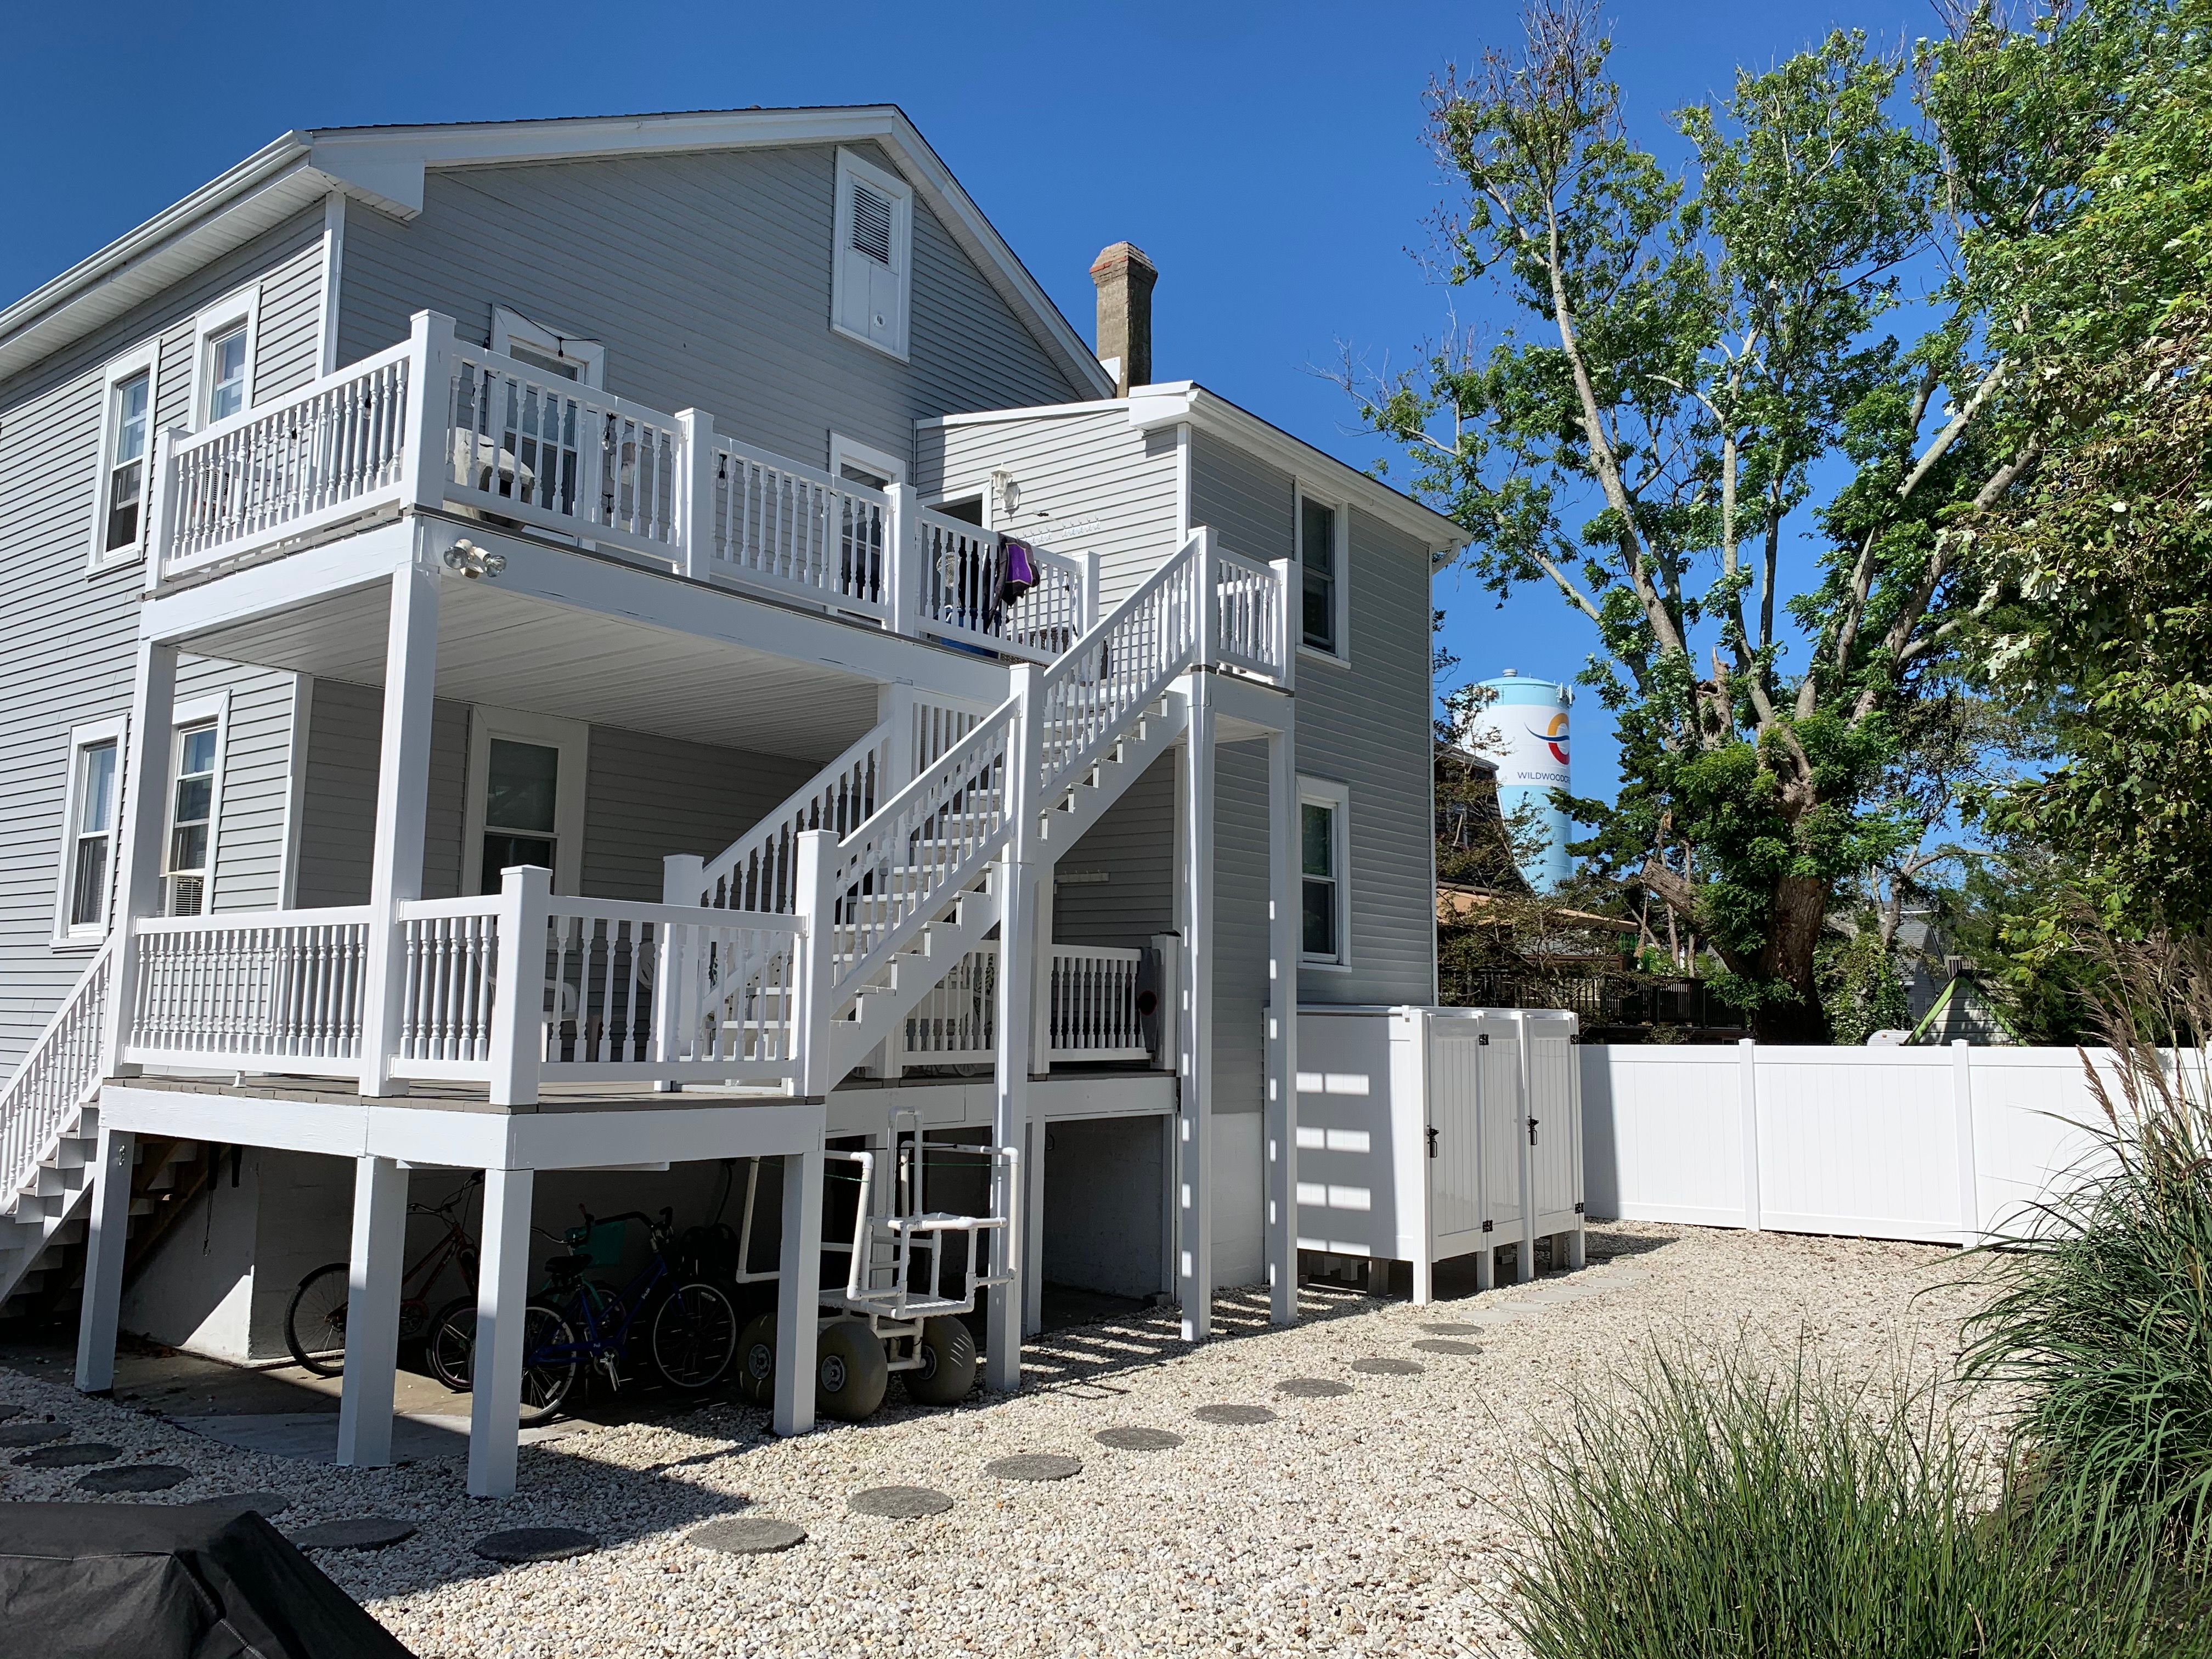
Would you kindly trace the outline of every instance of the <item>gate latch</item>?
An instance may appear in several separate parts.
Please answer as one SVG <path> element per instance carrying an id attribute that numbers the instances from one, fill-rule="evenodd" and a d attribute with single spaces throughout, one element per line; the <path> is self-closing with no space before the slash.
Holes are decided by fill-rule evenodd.
<path id="1" fill-rule="evenodd" d="M 1488 1033 L 1480 1033 L 1477 1039 L 1478 1046 L 1488 1046 L 1491 1039 Z"/>
<path id="2" fill-rule="evenodd" d="M 1532 1146 L 1537 1146 L 1537 1129 L 1540 1120 L 1531 1115 L 1527 1121 L 1529 1143 Z"/>
<path id="3" fill-rule="evenodd" d="M 1432 1125 L 1425 1127 L 1427 1156 L 1431 1159 L 1438 1158 L 1438 1129 Z"/>

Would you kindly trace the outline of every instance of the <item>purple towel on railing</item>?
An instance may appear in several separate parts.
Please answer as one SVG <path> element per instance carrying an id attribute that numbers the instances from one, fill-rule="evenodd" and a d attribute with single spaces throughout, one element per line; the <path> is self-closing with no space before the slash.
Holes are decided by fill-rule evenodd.
<path id="1" fill-rule="evenodd" d="M 1010 538 L 1005 542 L 1000 592 L 1001 603 L 1010 605 L 1035 586 L 1037 580 L 1032 550 L 1026 544 Z"/>

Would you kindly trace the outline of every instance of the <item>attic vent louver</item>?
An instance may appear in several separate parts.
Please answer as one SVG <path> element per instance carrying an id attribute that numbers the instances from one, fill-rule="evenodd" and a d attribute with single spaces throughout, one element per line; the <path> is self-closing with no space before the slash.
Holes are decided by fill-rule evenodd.
<path id="1" fill-rule="evenodd" d="M 851 239 L 853 247 L 878 264 L 890 264 L 893 208 L 887 198 L 856 181 L 853 192 Z"/>

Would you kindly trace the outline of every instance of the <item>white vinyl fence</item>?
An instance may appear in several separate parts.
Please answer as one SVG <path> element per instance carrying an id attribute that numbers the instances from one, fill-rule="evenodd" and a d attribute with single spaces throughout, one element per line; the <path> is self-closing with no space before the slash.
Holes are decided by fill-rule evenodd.
<path id="1" fill-rule="evenodd" d="M 1970 1244 L 2019 1220 L 2020 1209 L 2081 1164 L 2093 1144 L 2081 1127 L 2101 1116 L 2075 1049 L 1984 1047 L 1848 1048 L 1765 1047 L 1746 1042 L 1728 1048 L 1589 1045 L 1580 1048 L 1587 1210 L 1594 1217 Z"/>

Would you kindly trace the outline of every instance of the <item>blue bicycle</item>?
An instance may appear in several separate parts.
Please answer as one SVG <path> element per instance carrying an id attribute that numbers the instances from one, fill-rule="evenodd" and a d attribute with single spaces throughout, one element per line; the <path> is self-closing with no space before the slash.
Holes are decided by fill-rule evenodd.
<path id="1" fill-rule="evenodd" d="M 520 1421 L 527 1426 L 543 1423 L 560 1413 L 588 1365 L 604 1375 L 612 1389 L 624 1385 L 623 1364 L 635 1341 L 642 1338 L 654 1370 L 670 1387 L 691 1393 L 708 1389 L 725 1374 L 736 1354 L 739 1321 L 728 1294 L 706 1279 L 683 1277 L 670 1259 L 673 1234 L 671 1211 L 664 1209 L 657 1219 L 635 1211 L 596 1220 L 586 1212 L 584 1224 L 564 1236 L 570 1250 L 546 1261 L 547 1282 L 525 1307 Z M 617 1292 L 584 1275 L 602 1263 L 597 1252 L 580 1248 L 630 1220 L 648 1227 L 653 1252 L 629 1285 Z M 441 1356 L 441 1371 L 467 1378 L 472 1374 L 475 1309 L 456 1307 L 434 1335 L 432 1346 Z"/>

